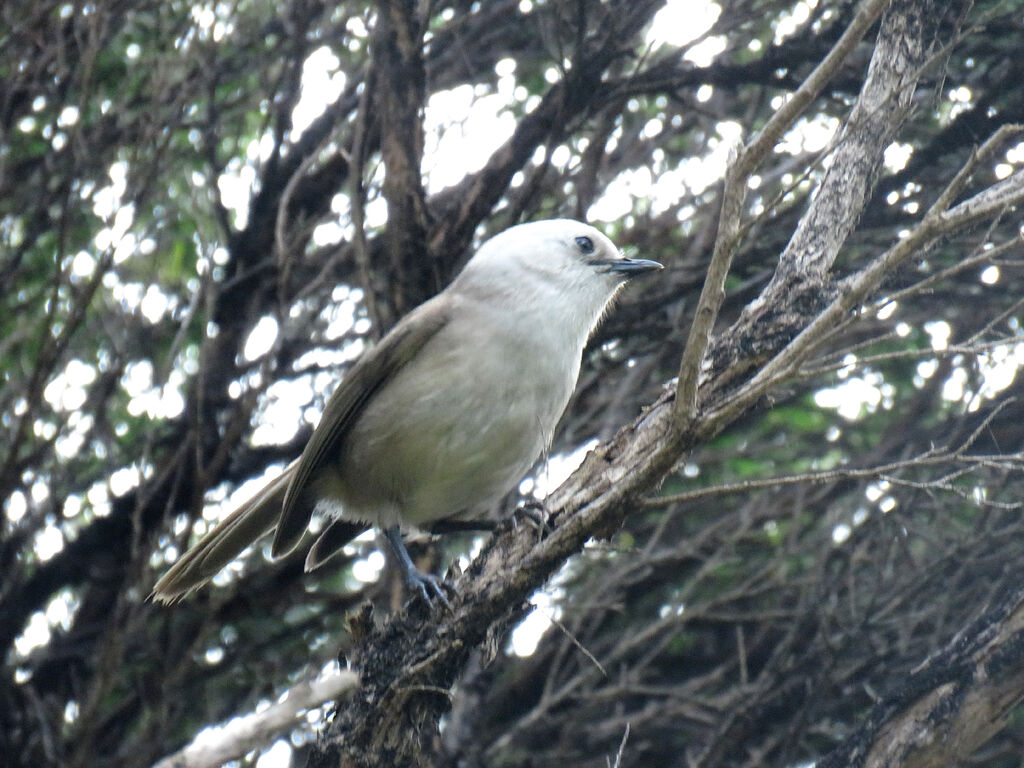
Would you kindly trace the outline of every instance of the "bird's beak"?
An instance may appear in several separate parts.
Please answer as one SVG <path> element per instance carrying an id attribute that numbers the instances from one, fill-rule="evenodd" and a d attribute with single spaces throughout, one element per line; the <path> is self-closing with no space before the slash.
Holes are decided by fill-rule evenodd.
<path id="1" fill-rule="evenodd" d="M 627 278 L 631 278 L 640 274 L 652 271 L 660 270 L 664 268 L 662 264 L 652 260 L 629 258 L 605 260 L 593 262 L 595 265 L 604 267 L 603 271 L 620 274 Z"/>

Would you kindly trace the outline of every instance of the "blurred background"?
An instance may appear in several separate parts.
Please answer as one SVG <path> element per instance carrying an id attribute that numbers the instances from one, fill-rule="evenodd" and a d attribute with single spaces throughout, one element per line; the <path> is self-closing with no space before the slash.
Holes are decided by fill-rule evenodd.
<path id="1" fill-rule="evenodd" d="M 735 147 L 756 132 L 836 43 L 858 4 L 844 0 L 432 0 L 416 4 L 420 39 L 385 34 L 388 2 L 109 0 L 41 0 L 0 5 L 0 752 L 4 766 L 149 766 L 219 724 L 264 709 L 298 684 L 334 674 L 349 645 L 345 613 L 369 599 L 386 611 L 400 605 L 400 589 L 372 533 L 316 574 L 302 575 L 303 551 L 274 563 L 258 545 L 195 596 L 169 608 L 145 601 L 156 578 L 199 536 L 299 453 L 332 389 L 354 360 L 405 312 L 446 285 L 482 239 L 517 222 L 565 215 L 593 222 L 632 255 L 664 262 L 665 272 L 630 287 L 587 350 L 579 387 L 550 456 L 505 504 L 546 495 L 601 441 L 635 418 L 675 376 L 715 236 L 724 168 Z M 532 599 L 535 609 L 506 637 L 495 661 L 467 669 L 437 744 L 437 766 L 604 766 L 630 727 L 623 766 L 806 766 L 841 742 L 875 702 L 966 625 L 1017 573 L 1024 554 L 1021 378 L 1024 350 L 1019 214 L 1009 214 L 955 234 L 909 260 L 803 373 L 718 437 L 690 453 L 660 492 L 695 492 L 683 502 L 640 505 L 613 539 L 590 546 Z M 907 121 L 886 150 L 873 194 L 837 260 L 835 277 L 854 275 L 911 228 L 976 147 L 1002 125 L 1024 120 L 1024 2 L 950 3 Z M 748 183 L 746 231 L 727 284 L 720 326 L 729 327 L 766 284 L 830 161 L 829 150 L 866 77 L 876 26 Z M 291 722 L 252 741 L 233 765 L 299 766 L 330 708 L 313 703 Z M 414 551 L 440 568 L 470 559 L 486 538 L 462 535 L 420 542 Z M 1022 766 L 1024 729 L 1015 716 L 971 765 Z M 983 187 L 1024 165 L 1024 145 L 1011 140 L 976 177 Z M 384 162 L 404 154 L 420 162 L 386 174 Z M 370 59 L 375 45 L 395 47 L 382 66 Z M 378 99 L 379 77 L 399 84 Z"/>

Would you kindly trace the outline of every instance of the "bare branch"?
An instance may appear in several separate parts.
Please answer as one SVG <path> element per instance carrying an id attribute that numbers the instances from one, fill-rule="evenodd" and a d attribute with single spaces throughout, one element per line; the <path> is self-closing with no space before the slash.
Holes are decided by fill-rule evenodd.
<path id="1" fill-rule="evenodd" d="M 227 762 L 238 759 L 253 750 L 264 746 L 283 733 L 294 727 L 307 711 L 339 699 L 358 684 L 358 677 L 349 670 L 339 670 L 318 679 L 302 682 L 292 687 L 272 705 L 203 732 L 202 738 L 197 739 L 181 750 L 158 761 L 152 768 L 215 768 Z"/>
<path id="2" fill-rule="evenodd" d="M 868 0 L 862 4 L 855 18 L 831 51 L 772 118 L 761 132 L 740 152 L 727 169 L 718 229 L 713 255 L 689 333 L 679 370 L 674 419 L 677 431 L 688 431 L 697 415 L 697 395 L 699 376 L 712 331 L 725 295 L 724 287 L 731 263 L 739 244 L 744 214 L 743 204 L 749 178 L 781 136 L 818 94 L 849 56 L 863 36 L 891 0 Z"/>

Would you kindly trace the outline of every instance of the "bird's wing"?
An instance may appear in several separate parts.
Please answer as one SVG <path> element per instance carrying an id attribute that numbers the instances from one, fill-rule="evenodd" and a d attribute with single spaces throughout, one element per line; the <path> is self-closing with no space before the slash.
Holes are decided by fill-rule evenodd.
<path id="1" fill-rule="evenodd" d="M 306 530 L 317 501 L 312 481 L 323 467 L 337 456 L 340 444 L 371 398 L 447 324 L 449 315 L 446 304 L 434 300 L 422 305 L 397 324 L 383 340 L 363 355 L 345 377 L 326 405 L 319 424 L 306 446 L 288 486 L 271 550 L 273 557 L 281 556 L 295 547 Z"/>

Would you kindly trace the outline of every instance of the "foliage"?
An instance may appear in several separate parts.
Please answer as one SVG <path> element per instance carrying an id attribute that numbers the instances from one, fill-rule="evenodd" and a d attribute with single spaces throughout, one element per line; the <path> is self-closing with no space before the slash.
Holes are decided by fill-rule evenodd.
<path id="1" fill-rule="evenodd" d="M 346 616 L 367 599 L 383 614 L 401 608 L 391 569 L 371 580 L 373 541 L 363 541 L 320 573 L 302 575 L 302 553 L 271 563 L 258 546 L 206 590 L 169 609 L 144 600 L 155 578 L 229 503 L 235 490 L 296 456 L 335 380 L 403 312 L 447 283 L 479 240 L 517 221 L 564 215 L 595 220 L 624 248 L 668 265 L 660 279 L 629 290 L 587 350 L 578 392 L 552 449 L 555 456 L 612 436 L 672 387 L 718 231 L 725 165 L 736 145 L 761 131 L 847 29 L 860 5 L 851 1 L 725 0 L 704 35 L 690 15 L 661 15 L 654 0 L 212 3 L 43 1 L 0 5 L 0 631 L 5 652 L 0 688 L 0 753 L 14 765 L 147 765 L 181 747 L 205 726 L 257 708 L 353 649 Z M 790 765 L 819 759 L 844 742 L 875 705 L 1019 581 L 1021 468 L 1019 213 L 1011 208 L 936 239 L 899 266 L 794 371 L 720 433 L 696 441 L 659 486 L 664 500 L 634 498 L 623 528 L 572 558 L 547 585 L 550 624 L 532 655 L 515 656 L 504 626 L 489 664 L 474 656 L 459 683 L 432 759 L 436 765 L 591 766 L 616 753 L 629 723 L 623 765 Z M 829 291 L 842 291 L 916 225 L 977 148 L 1000 127 L 1024 120 L 1018 1 L 950 3 L 929 22 L 929 64 L 827 278 Z M 803 329 L 774 323 L 791 310 L 813 317 L 831 295 L 799 296 L 749 314 L 832 166 L 832 150 L 866 79 L 878 32 L 876 24 L 747 183 L 743 224 L 708 360 L 719 393 L 735 392 Z M 375 60 L 382 11 L 398 8 L 419 34 L 406 62 Z M 1024 156 L 1015 137 L 975 170 L 957 203 L 1017 172 Z M 972 758 L 980 766 L 1016 765 L 1019 713 Z M 486 540 L 456 537 L 421 548 L 442 568 Z M 397 193 L 385 171 L 387 151 L 411 151 L 414 171 Z M 753 318 L 765 347 L 727 348 L 721 340 Z M 384 77 L 397 72 L 414 99 L 388 104 Z M 291 738 L 301 748 L 315 729 L 303 721 Z M 425 130 L 425 155 L 403 141 Z"/>

